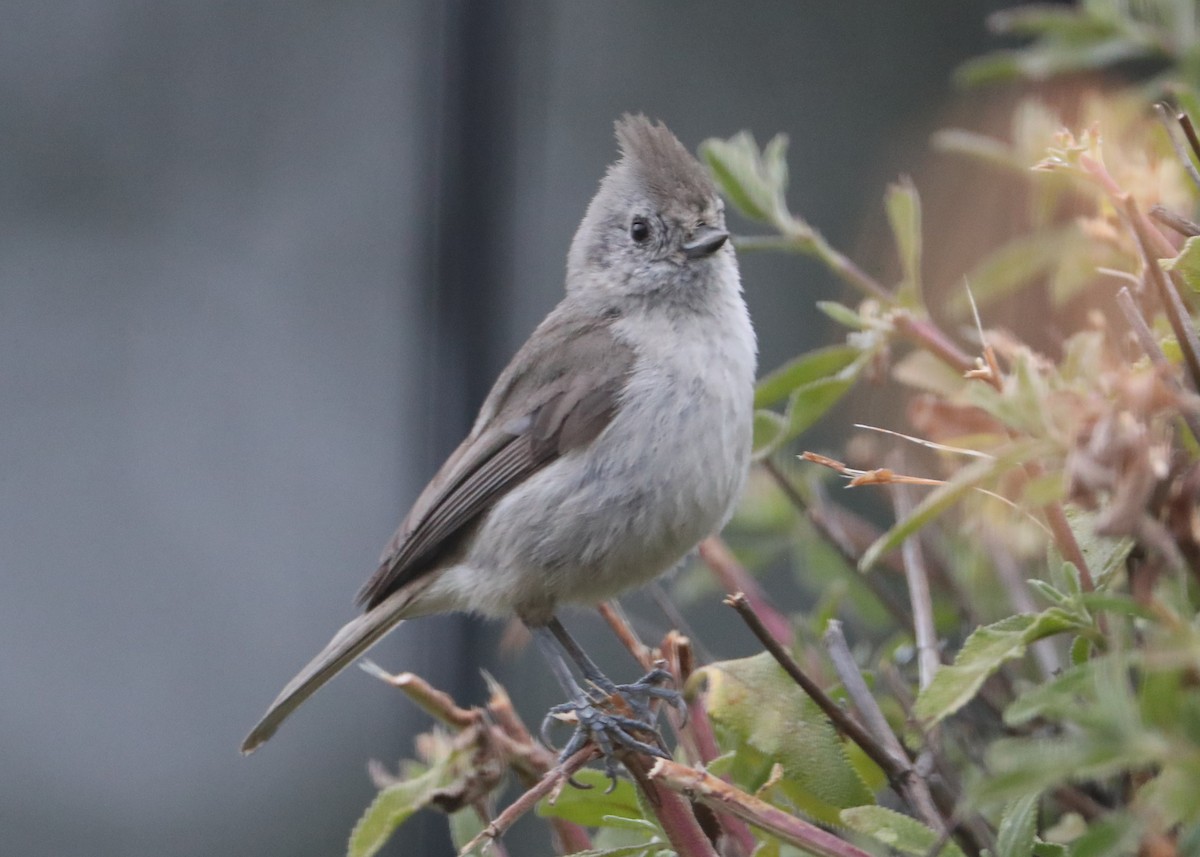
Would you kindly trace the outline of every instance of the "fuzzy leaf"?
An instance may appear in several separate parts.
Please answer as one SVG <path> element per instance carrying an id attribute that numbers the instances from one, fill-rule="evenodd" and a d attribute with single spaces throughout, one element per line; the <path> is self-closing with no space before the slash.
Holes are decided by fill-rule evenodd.
<path id="1" fill-rule="evenodd" d="M 787 137 L 781 134 L 772 139 L 761 153 L 752 135 L 745 130 L 726 140 L 711 138 L 701 144 L 699 150 L 702 159 L 708 165 L 721 192 L 739 212 L 752 220 L 775 223 L 786 217 L 784 197 L 787 181 L 786 155 Z"/>
<path id="2" fill-rule="evenodd" d="M 867 323 L 857 311 L 843 304 L 833 301 L 816 301 L 817 308 L 832 320 L 846 327 L 856 330 L 861 330 L 867 328 Z"/>
<path id="3" fill-rule="evenodd" d="M 1036 832 L 1039 795 L 1031 794 L 1013 801 L 1007 805 L 1001 818 L 997 834 L 996 857 L 1028 857 L 1032 853 Z"/>
<path id="4" fill-rule="evenodd" d="M 787 426 L 787 421 L 783 416 L 771 410 L 760 409 L 755 411 L 753 425 L 753 456 L 755 460 L 759 460 L 772 452 L 782 444 L 781 438 L 785 433 Z"/>
<path id="5" fill-rule="evenodd" d="M 925 857 L 933 852 L 935 847 L 941 845 L 938 853 L 946 857 L 964 857 L 963 852 L 952 839 L 943 843 L 937 833 L 915 819 L 884 807 L 868 805 L 845 809 L 840 814 L 842 824 L 851 829 L 867 835 L 900 853 Z"/>
<path id="6" fill-rule="evenodd" d="M 740 784 L 750 790 L 758 789 L 773 763 L 781 764 L 784 774 L 783 791 L 799 808 L 824 822 L 837 822 L 838 809 L 868 802 L 872 796 L 853 768 L 839 736 L 820 709 L 792 681 L 770 655 L 765 652 L 751 658 L 713 663 L 699 671 L 708 682 L 707 704 L 710 717 L 721 734 L 739 745 L 737 764 L 752 758 L 760 780 Z"/>
<path id="7" fill-rule="evenodd" d="M 1097 514 L 1069 505 L 1065 510 L 1068 522 L 1083 554 L 1088 567 L 1097 583 L 1102 584 L 1111 577 L 1113 573 L 1123 568 L 1126 559 L 1134 547 L 1134 541 L 1132 537 L 1115 538 L 1098 534 L 1095 525 Z"/>
<path id="8" fill-rule="evenodd" d="M 1038 614 L 1019 614 L 977 629 L 967 640 L 952 666 L 944 666 L 939 669 L 931 682 L 918 696 L 914 709 L 917 716 L 926 722 L 938 722 L 956 711 L 972 699 L 987 678 L 1005 662 L 1023 656 L 1027 645 L 1045 637 L 1079 627 L 1078 623 L 1070 614 L 1058 608 L 1051 608 Z"/>
<path id="9" fill-rule="evenodd" d="M 899 183 L 889 186 L 885 200 L 886 210 L 901 264 L 903 279 L 897 291 L 901 304 L 911 307 L 921 306 L 922 223 L 920 198 L 910 178 L 904 177 Z"/>
<path id="10" fill-rule="evenodd" d="M 755 412 L 753 453 L 755 460 L 760 460 L 800 435 L 818 420 L 852 388 L 865 363 L 860 352 L 848 346 L 841 346 L 812 352 L 787 365 L 763 381 L 769 385 L 765 388 L 768 396 L 773 396 L 799 378 L 840 365 L 852 351 L 857 355 L 856 359 L 831 374 L 798 384 L 791 389 L 783 415 L 761 409 Z"/>
<path id="11" fill-rule="evenodd" d="M 852 364 L 861 354 L 860 349 L 847 345 L 836 345 L 814 350 L 793 359 L 759 380 L 755 393 L 755 408 L 762 408 L 784 400 L 798 387 L 819 379 L 836 375 Z"/>
<path id="12" fill-rule="evenodd" d="M 1054 270 L 1069 246 L 1074 253 L 1081 242 L 1079 230 L 1073 225 L 1060 228 L 1047 228 L 1016 238 L 992 252 L 964 276 L 978 307 L 983 308 L 1032 284 Z M 969 312 L 970 300 L 965 291 L 957 290 L 952 294 L 948 303 L 951 314 L 957 317 Z"/>
<path id="13" fill-rule="evenodd" d="M 416 812 L 430 803 L 436 789 L 445 783 L 447 769 L 446 765 L 435 765 L 414 778 L 392 784 L 381 790 L 358 821 L 351 834 L 348 850 L 348 857 L 370 857 L 379 851 L 398 827 Z"/>
<path id="14" fill-rule="evenodd" d="M 1164 270 L 1178 272 L 1184 281 L 1193 292 L 1200 292 L 1200 236 L 1187 238 L 1180 253 L 1174 258 L 1160 260 L 1160 265 Z"/>

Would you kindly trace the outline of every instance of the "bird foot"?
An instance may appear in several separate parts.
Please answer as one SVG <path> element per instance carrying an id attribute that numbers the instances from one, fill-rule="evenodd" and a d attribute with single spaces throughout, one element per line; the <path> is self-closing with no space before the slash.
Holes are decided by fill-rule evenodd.
<path id="1" fill-rule="evenodd" d="M 657 713 L 651 706 L 652 700 L 661 700 L 686 714 L 686 706 L 679 691 L 661 686 L 673 677 L 664 669 L 655 669 L 632 684 L 616 685 L 605 680 L 604 685 L 593 681 L 591 691 L 577 699 L 552 707 L 542 722 L 540 736 L 548 748 L 554 746 L 549 737 L 549 728 L 555 721 L 576 722 L 576 730 L 559 755 L 560 762 L 567 759 L 591 741 L 600 749 L 610 784 L 606 794 L 616 787 L 618 770 L 617 753 L 622 750 L 629 750 L 661 758 L 670 759 L 657 728 Z M 634 733 L 646 734 L 649 740 L 643 740 Z"/>

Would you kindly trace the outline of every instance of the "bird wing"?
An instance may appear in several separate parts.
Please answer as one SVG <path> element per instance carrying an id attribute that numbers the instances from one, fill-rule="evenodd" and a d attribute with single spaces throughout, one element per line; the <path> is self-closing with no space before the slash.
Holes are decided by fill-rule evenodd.
<path id="1" fill-rule="evenodd" d="M 401 621 L 412 601 L 433 578 L 429 576 L 453 551 L 481 513 L 505 493 L 557 457 L 584 446 L 600 434 L 616 413 L 634 358 L 633 350 L 613 338 L 608 321 L 581 322 L 563 318 L 552 312 L 535 335 L 500 378 L 484 404 L 475 427 L 426 488 L 386 549 L 379 568 L 360 595 L 368 610 L 345 625 L 322 650 L 284 688 L 242 744 L 242 753 L 249 753 L 265 742 L 301 703 L 374 644 Z"/>
<path id="2" fill-rule="evenodd" d="M 559 456 L 582 447 L 598 436 L 614 417 L 634 359 L 633 349 L 613 338 L 610 320 L 575 321 L 551 314 L 497 381 L 482 409 L 475 427 L 421 494 L 383 553 L 378 569 L 359 594 L 359 599 L 369 610 L 406 585 L 444 564 L 454 553 L 482 513 L 504 495 Z"/>

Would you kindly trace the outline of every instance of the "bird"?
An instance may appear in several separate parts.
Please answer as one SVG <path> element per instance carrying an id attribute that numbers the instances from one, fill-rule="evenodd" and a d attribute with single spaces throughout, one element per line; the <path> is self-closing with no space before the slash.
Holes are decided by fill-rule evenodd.
<path id="1" fill-rule="evenodd" d="M 575 714 L 579 727 L 563 755 L 594 739 L 611 763 L 613 745 L 663 755 L 659 745 L 634 736 L 639 728 L 656 738 L 647 699 L 672 697 L 659 670 L 623 686 L 608 679 L 569 634 L 556 615 L 562 605 L 594 605 L 653 579 L 676 565 L 704 538 L 727 524 L 744 484 L 750 462 L 757 346 L 719 193 L 705 169 L 667 127 L 640 114 L 624 114 L 614 125 L 620 156 L 605 173 L 568 250 L 564 295 L 499 375 L 468 434 L 416 499 L 357 598 L 364 611 L 338 631 L 325 648 L 286 685 L 241 745 L 242 753 L 254 752 L 300 704 L 403 621 L 434 614 L 460 611 L 495 618 L 518 617 L 528 628 L 569 699 L 551 712 Z M 620 695 L 633 718 L 598 703 L 598 696 Z M 591 692 L 577 682 L 568 662 L 574 663 Z"/>

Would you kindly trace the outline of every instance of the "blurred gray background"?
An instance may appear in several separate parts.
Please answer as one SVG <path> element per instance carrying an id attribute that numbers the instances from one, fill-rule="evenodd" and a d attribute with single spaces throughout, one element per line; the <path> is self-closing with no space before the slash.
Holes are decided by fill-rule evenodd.
<path id="1" fill-rule="evenodd" d="M 496 372 L 560 294 L 566 245 L 615 148 L 610 123 L 625 110 L 663 118 L 691 149 L 707 136 L 791 134 L 792 203 L 837 245 L 852 249 L 864 219 L 876 218 L 883 189 L 937 125 L 954 65 L 990 45 L 982 18 L 1001 3 L 942 0 L 920 3 L 510 2 L 189 2 L 8 0 L 0 11 L 0 855 L 326 855 L 342 853 L 351 826 L 373 793 L 364 762 L 410 755 L 412 734 L 429 722 L 397 693 L 353 669 L 318 695 L 254 758 L 241 759 L 236 746 L 281 685 L 352 613 L 351 599 L 409 502 L 464 431 Z M 385 667 L 420 671 L 468 702 L 482 699 L 481 666 L 512 679 L 519 707 L 532 723 L 542 712 L 541 663 L 532 652 L 498 653 L 499 626 L 452 618 L 409 623 L 376 652 Z M 814 313 L 812 301 L 845 293 L 808 259 L 745 257 L 742 270 L 766 369 L 836 334 Z M 443 819 L 432 816 L 406 829 L 389 853 L 450 854 Z M 571 626 L 600 633 L 594 617 L 568 616 Z M 603 655 L 616 676 L 634 665 Z"/>

